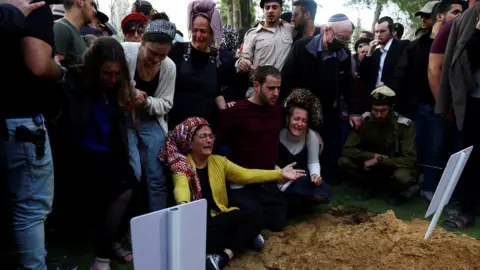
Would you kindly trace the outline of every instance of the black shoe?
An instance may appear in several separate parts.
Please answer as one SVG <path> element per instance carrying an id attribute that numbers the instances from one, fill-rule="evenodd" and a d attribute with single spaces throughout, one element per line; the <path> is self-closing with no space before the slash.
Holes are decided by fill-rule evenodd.
<path id="1" fill-rule="evenodd" d="M 68 264 L 66 263 L 62 264 L 52 263 L 48 263 L 47 265 L 47 269 L 50 270 L 77 270 L 78 266 L 79 265 L 72 264 Z"/>
<path id="2" fill-rule="evenodd" d="M 387 200 L 387 203 L 392 206 L 397 206 L 403 204 L 405 201 L 406 203 L 406 198 L 398 194 L 392 194 L 394 195 L 390 195 Z"/>
<path id="3" fill-rule="evenodd" d="M 263 236 L 260 234 L 254 239 L 253 244 L 253 246 L 255 250 L 259 251 L 263 250 L 265 243 Z"/>
<path id="4" fill-rule="evenodd" d="M 218 254 L 212 254 L 207 257 L 206 264 L 206 270 L 223 270 L 226 265 L 227 264 L 222 256 Z"/>
<path id="5" fill-rule="evenodd" d="M 360 201 L 365 201 L 371 199 L 373 196 L 373 190 L 369 189 L 364 189 L 366 190 L 362 190 L 355 198 L 355 200 Z"/>

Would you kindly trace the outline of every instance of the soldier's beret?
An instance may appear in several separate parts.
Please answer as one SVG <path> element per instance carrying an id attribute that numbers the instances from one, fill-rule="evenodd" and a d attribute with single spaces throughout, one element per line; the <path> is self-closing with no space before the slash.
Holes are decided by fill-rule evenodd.
<path id="1" fill-rule="evenodd" d="M 372 104 L 377 105 L 391 105 L 395 103 L 395 101 L 396 95 L 394 91 L 387 86 L 381 86 L 374 90 L 373 90 L 371 94 Z"/>
<path id="2" fill-rule="evenodd" d="M 377 88 L 371 92 L 371 96 L 375 99 L 379 100 L 384 99 L 391 98 L 396 96 L 395 92 L 387 86 L 382 86 Z"/>

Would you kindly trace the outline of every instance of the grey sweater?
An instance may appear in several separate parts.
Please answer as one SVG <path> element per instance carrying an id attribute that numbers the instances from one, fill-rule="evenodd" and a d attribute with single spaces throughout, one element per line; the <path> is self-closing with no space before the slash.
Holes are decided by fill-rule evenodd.
<path id="1" fill-rule="evenodd" d="M 151 115 L 156 117 L 160 125 L 166 134 L 168 133 L 168 126 L 164 117 L 170 110 L 173 106 L 173 102 L 176 76 L 176 64 L 168 57 L 164 59 L 159 67 L 159 77 L 160 77 L 158 86 L 153 96 L 148 97 L 144 106 L 145 110 Z M 137 64 L 137 58 L 141 43 L 125 42 L 122 45 L 124 49 L 127 62 L 130 74 L 130 78 L 133 80 Z"/>

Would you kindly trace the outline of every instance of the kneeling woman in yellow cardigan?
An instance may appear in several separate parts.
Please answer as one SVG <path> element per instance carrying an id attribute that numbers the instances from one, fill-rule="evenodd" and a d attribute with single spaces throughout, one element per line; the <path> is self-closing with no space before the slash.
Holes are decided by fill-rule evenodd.
<path id="1" fill-rule="evenodd" d="M 213 254 L 207 258 L 207 269 L 222 269 L 226 266 L 233 255 L 244 250 L 256 242 L 257 249 L 263 247 L 263 240 L 259 234 L 262 228 L 262 217 L 231 206 L 228 201 L 226 181 L 238 184 L 246 184 L 294 180 L 305 175 L 305 171 L 293 169 L 294 164 L 290 164 L 281 170 L 252 170 L 243 168 L 231 162 L 224 157 L 212 154 L 214 143 L 214 137 L 207 121 L 201 118 L 193 117 L 186 120 L 177 126 L 166 138 L 166 146 L 160 154 L 160 160 L 167 162 L 173 174 L 175 200 L 179 204 L 186 203 L 203 198 L 207 200 L 209 213 L 207 220 L 207 252 Z"/>

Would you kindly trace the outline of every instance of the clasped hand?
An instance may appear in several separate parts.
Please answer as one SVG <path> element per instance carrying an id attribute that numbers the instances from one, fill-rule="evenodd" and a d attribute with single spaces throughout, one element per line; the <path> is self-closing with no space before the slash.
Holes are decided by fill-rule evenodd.
<path id="1" fill-rule="evenodd" d="M 367 169 L 377 164 L 378 164 L 378 159 L 379 157 L 388 158 L 388 156 L 378 154 L 374 154 L 374 157 L 371 159 L 364 162 L 364 169 Z"/>
<path id="2" fill-rule="evenodd" d="M 144 105 L 146 102 L 147 96 L 146 92 L 142 91 L 138 89 L 135 89 L 136 91 L 135 105 Z"/>

